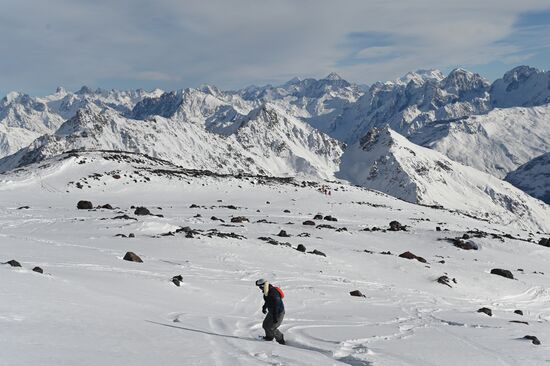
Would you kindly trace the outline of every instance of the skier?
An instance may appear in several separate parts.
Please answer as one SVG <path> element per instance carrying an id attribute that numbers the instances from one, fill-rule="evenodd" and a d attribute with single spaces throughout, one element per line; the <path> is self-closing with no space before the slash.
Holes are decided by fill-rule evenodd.
<path id="1" fill-rule="evenodd" d="M 280 344 L 285 344 L 284 335 L 277 329 L 282 323 L 285 313 L 284 305 L 282 299 L 284 296 L 283 292 L 278 288 L 273 286 L 267 281 L 263 279 L 257 279 L 256 284 L 262 292 L 265 303 L 262 307 L 263 314 L 267 314 L 263 322 L 263 327 L 266 335 L 262 338 L 267 341 L 275 339 Z"/>

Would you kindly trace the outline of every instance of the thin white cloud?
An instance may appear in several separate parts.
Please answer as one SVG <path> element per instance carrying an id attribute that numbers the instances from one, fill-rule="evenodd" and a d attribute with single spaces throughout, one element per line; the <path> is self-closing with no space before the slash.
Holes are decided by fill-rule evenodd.
<path id="1" fill-rule="evenodd" d="M 396 47 L 392 46 L 377 46 L 365 48 L 356 53 L 356 57 L 360 59 L 367 59 L 378 58 L 392 55 L 397 51 Z"/>
<path id="2" fill-rule="evenodd" d="M 437 0 L 397 1 L 352 0 L 344 1 L 314 0 L 281 0 L 275 1 L 253 0 L 162 0 L 78 1 L 74 0 L 26 1 L 5 0 L 0 15 L 0 31 L 4 36 L 0 46 L 0 90 L 43 91 L 61 84 L 74 88 L 84 83 L 105 87 L 133 87 L 138 83 L 170 89 L 209 82 L 225 88 L 244 86 L 251 83 L 280 82 L 295 76 L 320 76 L 336 71 L 352 81 L 368 83 L 378 80 L 391 79 L 412 69 L 437 67 L 444 68 L 466 64 L 487 63 L 507 58 L 521 60 L 522 44 L 497 42 L 515 33 L 514 24 L 520 15 L 528 11 L 538 11 L 550 7 L 547 0 L 466 0 L 455 2 Z M 353 49 L 344 47 L 349 35 L 362 33 L 392 35 L 387 44 L 367 45 Z M 375 62 L 342 63 L 350 55 Z M 400 57 L 389 58 L 394 53 Z"/>

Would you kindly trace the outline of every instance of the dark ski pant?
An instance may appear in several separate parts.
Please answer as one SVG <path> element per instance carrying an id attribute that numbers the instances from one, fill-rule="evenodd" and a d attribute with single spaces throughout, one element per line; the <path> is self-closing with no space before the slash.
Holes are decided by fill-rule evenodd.
<path id="1" fill-rule="evenodd" d="M 283 335 L 277 328 L 281 325 L 285 314 L 283 310 L 276 318 L 270 311 L 266 316 L 263 322 L 263 328 L 266 334 L 266 338 L 274 339 L 274 338 L 278 341 L 282 340 Z"/>

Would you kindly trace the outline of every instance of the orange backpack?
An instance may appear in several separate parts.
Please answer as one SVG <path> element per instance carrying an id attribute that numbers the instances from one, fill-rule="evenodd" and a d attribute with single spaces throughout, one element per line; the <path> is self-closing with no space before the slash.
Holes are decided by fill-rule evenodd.
<path id="1" fill-rule="evenodd" d="M 277 290 L 280 295 L 281 299 L 283 299 L 285 295 L 284 294 L 284 293 L 281 288 L 277 287 L 274 288 Z"/>

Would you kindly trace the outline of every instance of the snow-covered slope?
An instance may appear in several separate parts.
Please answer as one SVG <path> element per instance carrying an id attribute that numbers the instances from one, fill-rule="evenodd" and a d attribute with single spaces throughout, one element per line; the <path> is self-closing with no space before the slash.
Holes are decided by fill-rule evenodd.
<path id="1" fill-rule="evenodd" d="M 537 157 L 522 165 L 516 170 L 510 173 L 506 176 L 505 180 L 534 197 L 535 197 L 549 204 L 550 204 L 550 152 L 549 152 Z"/>
<path id="2" fill-rule="evenodd" d="M 235 174 L 243 172 L 261 174 L 293 176 L 300 174 L 305 176 L 327 178 L 332 177 L 337 168 L 342 149 L 338 142 L 314 130 L 304 122 L 283 114 L 273 107 L 265 106 L 250 114 L 233 134 L 225 136 L 208 132 L 203 124 L 198 124 L 178 119 L 178 113 L 171 119 L 158 116 L 145 120 L 137 120 L 126 118 L 108 108 L 101 108 L 91 105 L 78 111 L 76 116 L 65 123 L 52 135 L 45 135 L 34 141 L 30 146 L 0 160 L 0 171 L 6 171 L 71 150 L 96 149 L 138 152 L 165 159 L 189 168 L 210 170 Z"/>
<path id="3" fill-rule="evenodd" d="M 184 171 L 170 164 L 139 155 L 119 153 L 73 153 L 53 158 L 0 176 L 0 262 L 16 259 L 23 267 L 0 266 L 0 344 L 2 365 L 131 365 L 140 366 L 211 365 L 374 366 L 545 365 L 550 351 L 549 273 L 550 249 L 534 243 L 549 234 L 532 236 L 502 223 L 489 223 L 444 210 L 414 205 L 373 191 L 328 183 L 333 195 L 322 195 L 315 186 L 251 177 L 223 177 Z M 253 281 L 263 277 L 284 290 L 286 314 L 281 327 L 288 345 L 262 341 L 262 298 Z M 319 212 L 339 219 L 330 223 L 335 229 L 301 225 Z M 465 251 L 444 240 L 466 235 L 481 249 Z M 76 210 L 78 200 L 90 200 L 95 207 L 109 203 L 114 209 Z M 493 268 L 509 269 L 517 281 L 490 274 Z M 406 231 L 383 231 L 393 219 L 409 227 Z M 146 206 L 157 216 L 136 216 L 131 206 Z M 407 250 L 426 259 L 426 263 L 398 257 Z M 129 250 L 140 256 L 144 263 L 127 262 L 122 259 Z M 234 216 L 245 216 L 250 222 L 229 224 Z M 536 336 L 542 344 L 535 347 L 524 335 Z M 492 316 L 477 312 L 482 306 L 492 309 Z M 272 238 L 282 245 L 269 244 L 259 238 Z M 181 274 L 179 288 L 170 280 Z M 358 290 L 366 297 L 351 297 L 353 290 Z M 305 245 L 306 254 L 295 250 L 299 244 Z M 327 257 L 307 253 L 317 249 Z M 276 236 L 283 229 L 290 237 Z M 40 266 L 44 274 L 31 271 Z"/>
<path id="4" fill-rule="evenodd" d="M 416 145 L 389 128 L 379 130 L 374 128 L 357 143 L 350 147 L 342 157 L 340 176 L 356 184 L 375 189 L 407 201 L 431 205 L 438 205 L 488 219 L 494 222 L 505 223 L 534 230 L 550 231 L 550 207 L 526 194 L 513 186 L 490 175 L 476 170 L 453 161 L 439 152 Z"/>
<path id="5" fill-rule="evenodd" d="M 437 150 L 453 160 L 491 174 L 502 179 L 509 172 L 515 169 L 520 165 L 550 150 L 550 105 L 529 108 L 519 107 L 503 109 L 495 109 L 484 115 L 471 116 L 463 119 L 436 122 L 416 131 L 409 138 L 414 143 Z"/>
<path id="6" fill-rule="evenodd" d="M 518 106 L 535 106 L 550 103 L 550 71 L 544 71 L 534 68 L 526 66 L 519 66 L 505 73 L 503 78 L 497 80 L 492 84 L 490 92 L 492 105 L 496 107 L 503 108 Z"/>
<path id="7" fill-rule="evenodd" d="M 289 171 L 304 176 L 316 176 L 331 180 L 338 168 L 343 150 L 342 144 L 296 118 L 289 115 L 275 106 L 268 104 L 250 112 L 245 118 L 238 122 L 239 126 L 233 135 L 244 150 L 254 155 L 254 161 L 266 171 L 276 176 L 287 175 Z"/>

